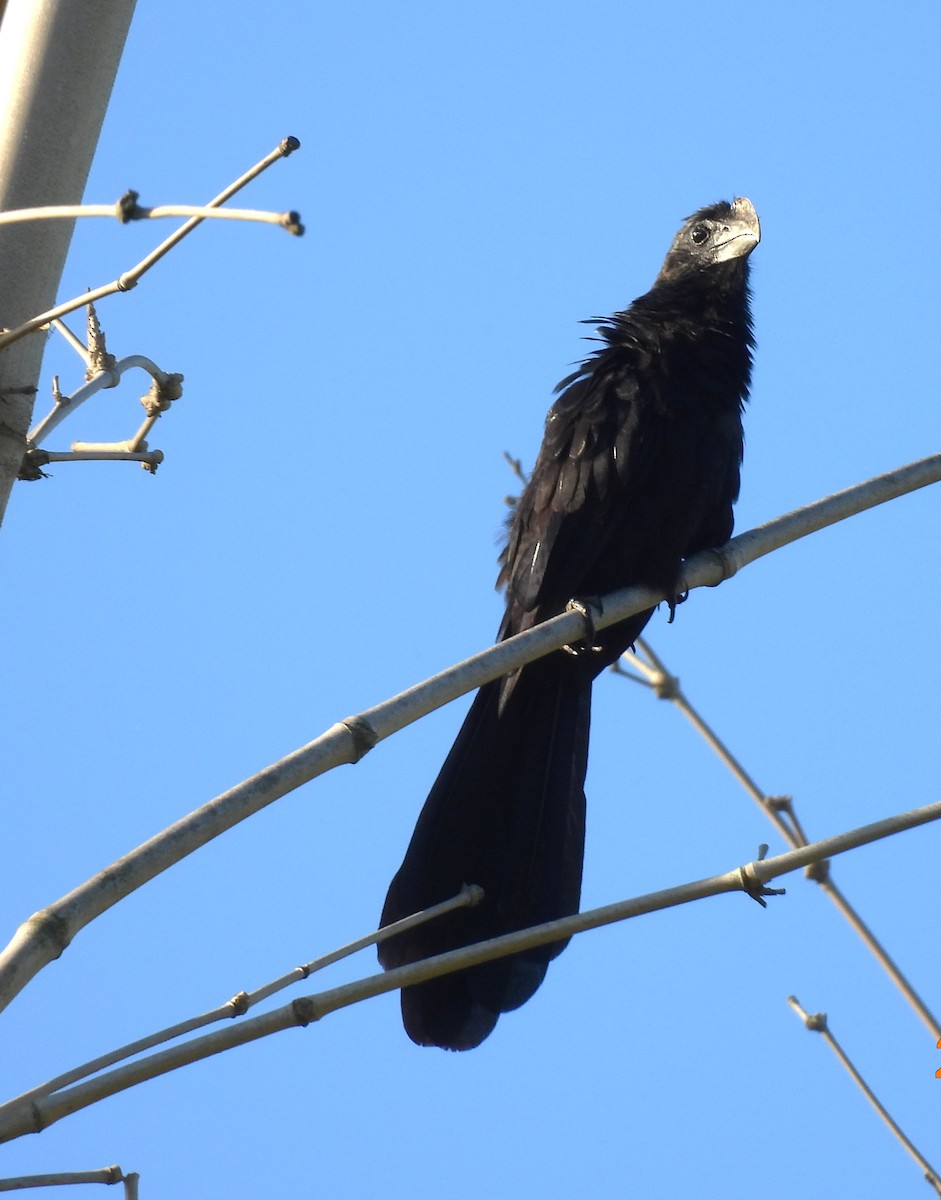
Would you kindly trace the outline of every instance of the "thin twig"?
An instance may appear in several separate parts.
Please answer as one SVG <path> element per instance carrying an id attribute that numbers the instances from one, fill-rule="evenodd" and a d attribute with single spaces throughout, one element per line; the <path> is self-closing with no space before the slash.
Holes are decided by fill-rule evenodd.
<path id="1" fill-rule="evenodd" d="M 86 1171 L 50 1173 L 0 1179 L 0 1192 L 5 1192 L 38 1187 L 96 1183 L 109 1185 L 125 1181 L 126 1177 L 118 1164 L 105 1168 Z"/>
<path id="2" fill-rule="evenodd" d="M 67 1115 L 135 1085 L 178 1068 L 288 1028 L 306 1025 L 362 1000 L 527 949 L 568 938 L 581 932 L 711 896 L 742 890 L 758 900 L 770 881 L 814 862 L 941 818 L 941 802 L 869 824 L 769 859 L 754 861 L 725 873 L 592 910 L 473 945 L 299 999 L 283 1007 L 181 1044 L 67 1089 L 26 1102 L 12 1101 L 0 1107 L 0 1141 L 8 1141 L 27 1133 L 38 1132 Z"/>
<path id="3" fill-rule="evenodd" d="M 828 1027 L 827 1015 L 823 1012 L 811 1015 L 804 1010 L 795 996 L 789 996 L 787 1002 L 802 1020 L 808 1030 L 820 1033 L 873 1107 L 901 1144 L 922 1169 L 926 1180 L 933 1188 L 937 1194 L 941 1197 L 941 1180 L 930 1164 L 907 1137 L 866 1083 L 859 1072 Z"/>
<path id="4" fill-rule="evenodd" d="M 194 216 L 161 243 L 134 267 L 114 281 L 85 293 L 32 318 L 20 326 L 0 335 L 0 350 L 27 335 L 38 330 L 82 306 L 118 292 L 130 291 L 136 285 L 140 277 L 204 220 L 204 216 Z M 275 162 L 299 149 L 300 143 L 295 137 L 287 137 L 269 154 L 242 176 L 227 187 L 205 207 L 217 208 Z"/>
<path id="5" fill-rule="evenodd" d="M 280 213 L 266 210 L 219 208 L 208 205 L 163 205 L 146 208 L 138 207 L 130 214 L 122 213 L 120 205 L 73 205 L 41 207 L 0 212 L 0 225 L 48 219 L 112 218 L 126 224 L 130 220 L 193 217 L 204 219 L 222 219 L 264 223 L 276 225 L 297 236 L 302 230 L 297 213 L 293 211 Z"/>
<path id="6" fill-rule="evenodd" d="M 577 611 L 567 611 L 525 632 L 514 636 L 372 708 L 340 722 L 309 743 L 186 816 L 22 924 L 0 956 L 0 1010 L 44 967 L 60 955 L 82 928 L 114 904 L 229 828 L 335 766 L 357 762 L 380 741 L 457 697 L 586 635 L 586 618 Z M 941 479 L 941 453 L 870 480 L 742 534 L 723 547 L 697 555 L 686 563 L 682 589 L 717 585 L 748 563 L 779 547 L 858 512 Z M 605 597 L 592 625 L 599 630 L 658 604 L 665 596 L 654 589 L 633 586 Z"/>
<path id="7" fill-rule="evenodd" d="M 503 451 L 503 457 L 513 473 L 524 486 L 528 483 L 528 475 L 524 470 L 520 459 L 512 456 L 508 451 Z"/>
<path id="8" fill-rule="evenodd" d="M 88 349 L 78 338 L 66 324 L 60 320 L 56 319 L 50 323 L 52 328 L 56 330 L 66 341 L 79 356 L 87 367 L 90 361 L 90 354 Z"/>
<path id="9" fill-rule="evenodd" d="M 221 1021 L 243 1016 L 260 1002 L 361 950 L 438 918 L 461 907 L 471 907 L 483 900 L 483 890 L 475 885 L 466 885 L 458 894 L 448 900 L 386 926 L 300 966 L 251 992 L 239 991 L 222 1005 L 134 1041 L 78 1066 L 13 1098 L 0 1107 L 28 1105 L 43 1096 L 52 1094 L 132 1057 Z"/>
<path id="10" fill-rule="evenodd" d="M 636 653 L 622 656 L 641 676 L 640 681 L 653 688 L 659 698 L 670 700 L 688 719 L 753 798 L 787 843 L 795 848 L 809 843 L 798 818 L 791 798 L 771 796 L 763 792 L 730 750 L 689 701 L 681 689 L 679 679 L 668 671 L 664 663 L 645 639 L 639 638 L 636 646 L 648 661 Z M 861 938 L 919 1017 L 936 1038 L 941 1038 L 941 1025 L 897 964 L 832 880 L 827 862 L 818 862 L 808 874 L 823 890 Z M 616 673 L 637 679 L 620 667 Z"/>
<path id="11" fill-rule="evenodd" d="M 144 355 L 130 355 L 111 363 L 108 368 L 99 371 L 71 395 L 58 398 L 54 408 L 30 430 L 27 436 L 27 443 L 31 451 L 40 446 L 55 428 L 94 395 L 103 390 L 116 387 L 125 373 L 132 369 L 141 369 L 151 376 L 157 386 L 154 404 L 167 408 L 170 402 L 182 394 L 182 375 L 165 372 Z"/>
<path id="12" fill-rule="evenodd" d="M 164 453 L 159 450 L 133 450 L 127 445 L 112 444 L 96 447 L 92 444 L 75 443 L 72 450 L 55 452 L 42 449 L 30 452 L 25 472 L 21 477 L 33 478 L 33 471 L 39 472 L 41 468 L 51 463 L 87 461 L 122 461 L 139 462 L 153 473 L 164 460 Z"/>

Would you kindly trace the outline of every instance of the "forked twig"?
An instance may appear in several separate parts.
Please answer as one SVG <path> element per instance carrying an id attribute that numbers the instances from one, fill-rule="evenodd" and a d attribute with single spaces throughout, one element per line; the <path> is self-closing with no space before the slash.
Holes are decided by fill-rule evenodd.
<path id="1" fill-rule="evenodd" d="M 193 217 L 162 242 L 135 266 L 111 283 L 103 285 L 34 317 L 21 325 L 0 335 L 0 350 L 27 335 L 38 330 L 89 302 L 94 302 L 106 296 L 131 290 L 143 275 L 204 220 L 204 216 L 198 215 Z M 281 141 L 277 147 L 237 180 L 229 185 L 204 207 L 216 209 L 274 163 L 288 156 L 300 147 L 299 139 L 289 136 Z M 303 227 L 297 222 L 295 232 L 300 233 Z"/>
<path id="2" fill-rule="evenodd" d="M 922 1169 L 926 1180 L 941 1197 L 941 1178 L 926 1159 L 908 1138 L 875 1095 L 830 1030 L 826 1013 L 807 1014 L 795 996 L 789 996 L 787 1002 L 802 1020 L 808 1030 L 820 1033 L 869 1102 L 903 1147 Z"/>
<path id="3" fill-rule="evenodd" d="M 767 893 L 766 886 L 773 879 L 817 861 L 941 818 L 941 802 L 867 825 L 770 859 L 760 859 L 718 875 L 592 910 L 453 951 L 296 1000 L 286 1006 L 192 1040 L 52 1094 L 26 1097 L 0 1106 L 0 1141 L 11 1140 L 27 1133 L 38 1132 L 67 1115 L 143 1081 L 288 1028 L 304 1026 L 362 1000 L 530 948 L 558 941 L 582 932 L 710 896 L 739 891 L 755 896 Z"/>
<path id="4" fill-rule="evenodd" d="M 22 924 L 0 956 L 0 1008 L 5 1007 L 43 967 L 58 957 L 81 929 L 114 904 L 229 828 L 310 780 L 340 764 L 357 762 L 380 741 L 457 697 L 584 636 L 586 619 L 576 611 L 567 611 L 523 633 L 514 636 L 376 706 L 334 725 L 319 737 L 186 816 Z M 716 585 L 745 565 L 794 540 L 858 512 L 941 479 L 941 453 L 877 477 L 742 534 L 723 547 L 696 556 L 686 562 L 682 589 Z M 631 587 L 603 598 L 603 612 L 594 617 L 594 628 L 602 629 L 659 603 L 666 596 L 651 588 Z"/>
<path id="5" fill-rule="evenodd" d="M 808 840 L 797 816 L 792 798 L 787 796 L 771 796 L 763 792 L 736 757 L 690 702 L 681 689 L 679 679 L 668 671 L 662 660 L 645 639 L 639 638 L 637 644 L 638 653 L 626 653 L 623 658 L 639 675 L 633 675 L 618 664 L 614 668 L 616 673 L 651 687 L 658 698 L 670 700 L 687 718 L 722 760 L 774 825 L 784 840 L 794 848 L 808 844 Z M 806 872 L 807 876 L 819 885 L 867 946 L 915 1012 L 936 1038 L 941 1038 L 941 1025 L 895 961 L 832 879 L 828 863 L 824 860 L 813 864 Z"/>

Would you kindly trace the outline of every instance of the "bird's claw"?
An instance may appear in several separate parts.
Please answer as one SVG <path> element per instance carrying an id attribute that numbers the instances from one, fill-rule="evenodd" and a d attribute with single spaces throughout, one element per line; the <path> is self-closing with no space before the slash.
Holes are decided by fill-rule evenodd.
<path id="1" fill-rule="evenodd" d="M 689 596 L 688 588 L 681 593 L 675 594 L 667 600 L 669 611 L 668 624 L 673 623 L 676 613 L 676 608 L 687 600 Z"/>
<path id="2" fill-rule="evenodd" d="M 566 612 L 576 612 L 582 617 L 585 625 L 585 632 L 583 637 L 574 643 L 563 646 L 564 651 L 574 656 L 578 656 L 588 652 L 600 652 L 604 648 L 595 641 L 595 613 L 601 615 L 603 608 L 600 598 L 584 599 L 573 598 L 566 605 Z"/>

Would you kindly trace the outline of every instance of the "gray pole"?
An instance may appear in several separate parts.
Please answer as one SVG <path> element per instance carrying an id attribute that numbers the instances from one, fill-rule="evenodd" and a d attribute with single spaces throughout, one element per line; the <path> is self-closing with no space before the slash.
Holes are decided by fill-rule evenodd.
<path id="1" fill-rule="evenodd" d="M 9 0 L 0 4 L 0 211 L 45 205 L 80 204 L 136 0 Z M 11 328 L 53 306 L 73 229 L 73 222 L 56 220 L 0 226 L 0 327 Z M 38 332 L 20 340 L 0 354 L 0 522 L 23 457 L 46 336 Z"/>

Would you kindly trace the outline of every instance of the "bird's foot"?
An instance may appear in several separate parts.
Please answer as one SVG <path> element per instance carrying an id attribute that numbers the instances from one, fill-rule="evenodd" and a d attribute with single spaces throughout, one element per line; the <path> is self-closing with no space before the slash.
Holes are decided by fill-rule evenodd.
<path id="1" fill-rule="evenodd" d="M 583 618 L 585 629 L 583 637 L 576 642 L 562 647 L 566 652 L 574 656 L 578 656 L 590 652 L 600 652 L 604 648 L 595 641 L 595 617 L 601 615 L 603 611 L 603 606 L 599 597 L 573 598 L 566 605 L 566 612 L 576 612 Z"/>
<path id="2" fill-rule="evenodd" d="M 669 612 L 668 624 L 673 623 L 676 613 L 676 608 L 687 600 L 689 596 L 689 589 L 674 595 L 667 600 Z"/>

